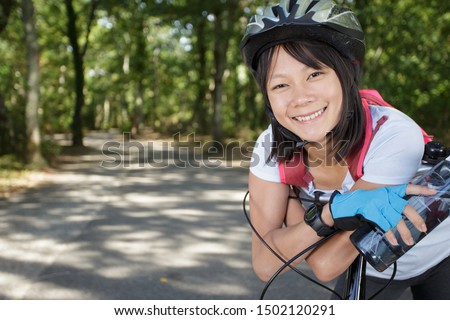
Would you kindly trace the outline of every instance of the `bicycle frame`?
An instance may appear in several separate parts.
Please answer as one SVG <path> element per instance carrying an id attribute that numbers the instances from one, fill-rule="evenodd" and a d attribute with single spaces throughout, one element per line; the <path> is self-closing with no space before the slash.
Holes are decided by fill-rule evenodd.
<path id="1" fill-rule="evenodd" d="M 346 285 L 344 291 L 344 297 L 348 300 L 366 300 L 365 283 L 365 279 L 366 261 L 360 253 L 355 260 L 350 266 L 347 270 L 346 277 Z"/>

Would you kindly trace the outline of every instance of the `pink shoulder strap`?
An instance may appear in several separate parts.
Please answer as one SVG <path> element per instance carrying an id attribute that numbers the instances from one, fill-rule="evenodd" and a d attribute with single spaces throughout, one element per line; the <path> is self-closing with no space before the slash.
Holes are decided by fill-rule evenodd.
<path id="1" fill-rule="evenodd" d="M 356 155 L 352 157 L 352 160 L 348 163 L 349 167 L 350 174 L 351 174 L 354 181 L 356 181 L 363 176 L 363 163 L 373 137 L 372 120 L 372 116 L 370 110 L 368 101 L 362 96 L 362 102 L 364 110 L 366 127 L 365 125 L 365 132 L 363 146 Z"/>
<path id="2" fill-rule="evenodd" d="M 363 89 L 359 91 L 362 99 L 367 101 L 369 105 L 370 104 L 380 106 L 386 106 L 394 108 L 393 106 L 384 100 L 377 90 L 369 89 Z M 421 129 L 424 139 L 424 143 L 427 143 L 433 140 L 433 136 L 428 134 L 422 127 Z"/>
<path id="3" fill-rule="evenodd" d="M 313 180 L 312 176 L 306 168 L 306 166 L 303 161 L 303 157 L 302 157 L 301 153 L 295 153 L 294 157 L 288 162 L 279 162 L 279 167 L 280 181 L 285 184 L 293 185 L 301 187 L 307 187 L 309 182 Z"/>

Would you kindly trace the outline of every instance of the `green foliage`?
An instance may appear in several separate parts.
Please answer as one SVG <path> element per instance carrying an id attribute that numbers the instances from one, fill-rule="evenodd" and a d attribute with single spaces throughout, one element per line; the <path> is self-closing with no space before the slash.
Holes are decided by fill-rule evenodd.
<path id="1" fill-rule="evenodd" d="M 5 172 L 10 171 L 15 171 L 24 170 L 25 168 L 24 164 L 18 158 L 13 155 L 3 155 L 5 156 L 0 156 L 0 172 L 3 172 L 1 176 L 0 177 L 5 178 L 8 174 Z"/>
<path id="2" fill-rule="evenodd" d="M 250 14 L 268 3 L 264 0 L 183 1 L 112 0 L 99 2 L 89 37 L 89 45 L 84 59 L 85 73 L 85 98 L 84 119 L 85 129 L 103 129 L 118 128 L 128 131 L 144 127 L 164 133 L 187 132 L 195 131 L 210 134 L 213 128 L 213 92 L 215 88 L 214 76 L 218 65 L 216 47 L 223 45 L 222 41 L 229 41 L 226 51 L 220 127 L 226 136 L 252 140 L 269 123 L 264 113 L 263 102 L 255 82 L 242 63 L 239 44 Z M 367 53 L 364 69 L 363 86 L 378 89 L 388 101 L 408 114 L 438 139 L 450 145 L 448 94 L 450 14 L 448 1 L 402 0 L 355 0 L 341 2 L 353 7 L 358 13 L 366 33 Z M 61 132 L 70 133 L 75 95 L 73 89 L 74 79 L 71 50 L 66 32 L 66 14 L 63 1 L 54 0 L 34 0 L 39 38 L 41 73 L 41 127 L 43 135 Z M 26 64 L 20 7 L 14 6 L 0 38 L 0 94 L 7 109 L 11 152 L 24 155 L 26 139 L 24 117 Z M 86 28 L 91 0 L 74 1 L 81 44 L 85 44 Z M 214 24 L 219 15 L 226 17 L 233 14 L 235 9 L 238 14 L 231 28 Z M 59 152 L 44 141 L 43 151 L 51 157 Z"/>
<path id="3" fill-rule="evenodd" d="M 448 2 L 415 0 L 383 1 L 377 0 L 362 8 L 359 14 L 364 16 L 364 25 L 368 50 L 366 55 L 364 83 L 367 87 L 373 87 L 378 89 L 388 101 L 411 116 L 431 134 L 435 135 L 437 139 L 449 143 L 450 139 L 449 123 L 450 119 L 450 109 L 448 108 L 449 94 L 448 90 L 450 69 L 449 64 L 450 41 L 449 36 L 450 14 Z"/>
<path id="4" fill-rule="evenodd" d="M 56 163 L 57 159 L 61 154 L 61 145 L 56 142 L 52 140 L 43 140 L 41 143 L 40 147 L 41 149 L 41 153 L 43 157 L 47 162 L 48 164 L 52 165 Z"/>

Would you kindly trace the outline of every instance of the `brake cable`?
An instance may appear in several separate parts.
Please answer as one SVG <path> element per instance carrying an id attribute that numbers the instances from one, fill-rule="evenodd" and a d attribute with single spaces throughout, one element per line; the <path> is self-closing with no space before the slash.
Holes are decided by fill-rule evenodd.
<path id="1" fill-rule="evenodd" d="M 260 296 L 260 300 L 263 300 L 265 294 L 269 287 L 281 272 L 287 267 L 291 268 L 294 271 L 308 280 L 338 296 L 342 301 L 342 297 L 337 292 L 314 279 L 307 275 L 297 268 L 290 264 L 294 261 L 300 256 L 311 250 L 323 242 L 327 239 L 335 234 L 336 232 L 333 233 L 327 237 L 320 240 L 307 248 L 287 261 L 276 252 L 263 238 L 256 229 L 252 223 L 247 211 L 246 206 L 246 201 L 250 191 L 247 191 L 244 197 L 243 202 L 243 209 L 244 215 L 251 228 L 260 241 L 264 244 L 267 249 L 281 261 L 283 262 L 283 266 L 278 269 L 267 283 Z"/>
<path id="2" fill-rule="evenodd" d="M 243 209 L 244 215 L 250 227 L 257 237 L 271 253 L 277 257 L 283 264 L 272 276 L 267 282 L 260 295 L 260 300 L 263 300 L 265 295 L 267 291 L 270 286 L 274 281 L 281 273 L 284 269 L 288 267 L 295 272 L 306 279 L 336 295 L 341 301 L 344 298 L 334 290 L 307 275 L 297 268 L 291 265 L 294 261 L 307 252 L 313 249 L 327 240 L 339 232 L 338 230 L 327 236 L 319 240 L 313 244 L 303 250 L 287 261 L 276 252 L 263 238 L 256 229 L 252 223 L 246 208 L 246 201 L 250 191 L 247 191 L 243 199 Z M 388 287 L 393 280 L 396 274 L 397 268 L 397 262 L 394 262 L 393 268 L 393 272 L 388 282 L 384 286 L 371 296 L 368 300 L 371 300 Z M 307 199 L 299 197 L 295 197 L 295 199 L 308 202 L 313 202 L 316 200 Z M 294 198 L 293 196 L 288 198 Z"/>

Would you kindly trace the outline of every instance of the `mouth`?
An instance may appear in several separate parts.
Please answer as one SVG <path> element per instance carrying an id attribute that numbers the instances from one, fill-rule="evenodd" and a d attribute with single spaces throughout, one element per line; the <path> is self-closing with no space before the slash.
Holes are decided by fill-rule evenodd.
<path id="1" fill-rule="evenodd" d="M 319 117 L 325 112 L 326 108 L 326 107 L 323 108 L 311 114 L 307 115 L 300 116 L 294 117 L 292 118 L 300 122 L 310 121 L 315 119 Z"/>

